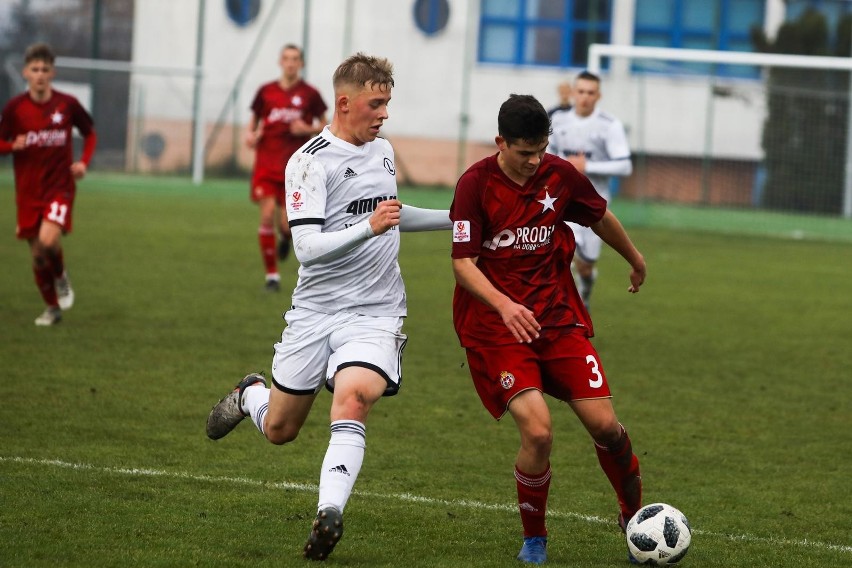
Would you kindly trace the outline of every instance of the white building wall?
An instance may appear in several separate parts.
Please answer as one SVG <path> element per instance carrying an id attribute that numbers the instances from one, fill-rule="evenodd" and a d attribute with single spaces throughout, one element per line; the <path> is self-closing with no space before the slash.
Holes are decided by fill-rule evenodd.
<path id="1" fill-rule="evenodd" d="M 388 57 L 395 65 L 396 85 L 384 133 L 390 138 L 401 137 L 493 144 L 498 106 L 512 93 L 534 94 L 547 107 L 557 104 L 556 84 L 580 70 L 478 64 L 475 52 L 480 0 L 451 0 L 450 24 L 436 36 L 428 37 L 415 28 L 412 0 L 266 0 L 257 21 L 240 28 L 228 19 L 224 2 L 207 2 L 205 7 L 203 117 L 208 125 L 217 120 L 228 104 L 228 93 L 238 84 L 237 112 L 231 111 L 226 120 L 246 124 L 250 101 L 259 84 L 278 77 L 277 56 L 281 45 L 292 42 L 303 46 L 307 30 L 305 78 L 318 87 L 331 108 L 333 104 L 331 77 L 336 65 L 355 50 Z M 628 85 L 629 65 L 615 64 L 603 77 L 601 106 L 624 120 L 635 150 L 699 155 L 706 145 L 703 134 L 709 89 L 672 79 L 654 78 L 645 81 L 641 95 Z M 190 68 L 194 65 L 199 8 L 197 1 L 147 0 L 136 2 L 133 59 L 137 64 Z M 723 101 L 723 107 L 714 118 L 714 134 L 729 138 L 713 149 L 735 157 L 754 158 L 760 155 L 760 131 L 763 118 L 762 105 L 735 99 Z M 134 82 L 144 86 L 145 113 L 160 113 L 163 117 L 189 119 L 192 105 L 191 80 L 136 77 Z M 619 43 L 631 43 L 635 0 L 614 0 L 613 41 Z M 767 24 L 778 26 L 783 0 L 768 0 Z M 269 33 L 259 42 L 255 58 L 248 57 L 265 24 L 270 17 Z M 674 117 L 673 125 L 656 119 L 662 116 Z M 465 61 L 471 62 L 470 73 L 465 76 Z"/>

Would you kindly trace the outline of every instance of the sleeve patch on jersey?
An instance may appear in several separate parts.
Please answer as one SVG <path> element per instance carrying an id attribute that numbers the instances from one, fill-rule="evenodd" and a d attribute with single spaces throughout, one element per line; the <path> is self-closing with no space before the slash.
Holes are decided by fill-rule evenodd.
<path id="1" fill-rule="evenodd" d="M 464 242 L 470 242 L 471 238 L 470 231 L 470 221 L 464 220 L 460 220 L 458 221 L 454 221 L 453 226 L 453 242 L 457 243 Z"/>
<path id="2" fill-rule="evenodd" d="M 298 191 L 294 191 L 290 196 L 291 200 L 290 199 L 289 207 L 292 211 L 297 212 L 302 210 L 305 205 L 302 194 Z"/>

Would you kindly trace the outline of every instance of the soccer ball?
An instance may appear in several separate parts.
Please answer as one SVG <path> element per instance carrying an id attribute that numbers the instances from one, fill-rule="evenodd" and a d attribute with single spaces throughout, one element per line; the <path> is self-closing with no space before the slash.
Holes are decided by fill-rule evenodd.
<path id="1" fill-rule="evenodd" d="M 625 530 L 628 548 L 633 557 L 641 564 L 660 566 L 665 566 L 677 563 L 687 554 L 691 541 L 691 530 L 687 518 L 677 509 L 668 504 L 660 503 L 643 506 L 629 521 Z"/>

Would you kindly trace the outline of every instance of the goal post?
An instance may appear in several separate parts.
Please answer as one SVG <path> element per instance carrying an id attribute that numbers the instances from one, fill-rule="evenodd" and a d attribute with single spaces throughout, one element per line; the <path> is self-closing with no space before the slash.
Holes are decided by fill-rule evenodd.
<path id="1" fill-rule="evenodd" d="M 197 185 L 202 183 L 204 175 L 204 143 L 203 139 L 204 123 L 202 114 L 203 104 L 203 90 L 204 71 L 200 66 L 192 67 L 180 67 L 141 65 L 126 61 L 65 57 L 58 57 L 55 64 L 58 69 L 84 71 L 113 77 L 122 76 L 130 79 L 130 102 L 128 110 L 128 124 L 135 125 L 140 120 L 156 114 L 153 109 L 144 109 L 144 90 L 173 93 L 176 97 L 185 101 L 190 101 L 191 133 L 188 137 L 191 141 L 191 167 L 193 183 Z M 130 138 L 142 138 L 143 133 L 134 133 L 131 126 Z M 96 125 L 96 129 L 109 128 L 110 125 Z M 131 140 L 131 146 L 136 147 L 136 140 Z M 139 144 L 145 145 L 144 141 Z"/>
<path id="2" fill-rule="evenodd" d="M 588 70 L 604 77 L 605 108 L 625 121 L 644 180 L 626 180 L 625 185 L 645 185 L 632 188 L 634 196 L 654 200 L 802 213 L 818 213 L 852 218 L 852 113 L 849 106 L 852 87 L 852 58 L 721 51 L 604 44 L 594 44 L 589 47 Z M 797 70 L 798 77 L 782 70 Z"/>

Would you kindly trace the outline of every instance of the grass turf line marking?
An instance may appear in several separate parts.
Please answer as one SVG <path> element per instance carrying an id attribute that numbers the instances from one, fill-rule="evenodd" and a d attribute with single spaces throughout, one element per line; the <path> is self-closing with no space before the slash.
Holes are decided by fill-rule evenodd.
<path id="1" fill-rule="evenodd" d="M 0 456 L 0 463 L 6 462 L 28 465 L 50 466 L 66 469 L 92 471 L 110 474 L 150 477 L 160 477 L 219 483 L 229 483 L 267 488 L 314 492 L 318 490 L 317 485 L 288 482 L 269 482 L 239 477 L 217 476 L 141 468 L 107 467 L 67 462 L 54 459 L 40 459 L 9 456 Z M 480 510 L 507 512 L 517 512 L 517 504 L 493 504 L 461 499 L 451 500 L 414 495 L 409 493 L 393 494 L 353 491 L 353 494 L 364 497 L 390 499 L 430 505 L 445 505 Z M 693 530 L 694 534 L 707 536 L 713 538 L 749 543 L 808 548 L 852 554 L 852 546 L 827 543 L 805 539 L 780 539 L 754 536 L 745 534 L 737 535 L 718 533 L 700 530 Z M 548 510 L 548 518 L 570 518 L 597 524 L 612 524 L 612 520 L 592 515 Z"/>

